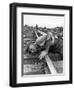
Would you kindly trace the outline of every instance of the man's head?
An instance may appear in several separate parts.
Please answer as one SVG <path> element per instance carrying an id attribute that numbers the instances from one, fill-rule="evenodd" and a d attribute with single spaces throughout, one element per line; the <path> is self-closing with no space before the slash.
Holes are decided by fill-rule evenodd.
<path id="1" fill-rule="evenodd" d="M 29 51 L 32 53 L 36 52 L 36 47 L 34 43 L 31 43 L 29 46 Z"/>

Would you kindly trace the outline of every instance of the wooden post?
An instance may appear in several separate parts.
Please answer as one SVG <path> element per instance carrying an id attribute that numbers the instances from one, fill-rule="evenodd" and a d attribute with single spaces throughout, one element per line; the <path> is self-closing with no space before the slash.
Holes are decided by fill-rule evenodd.
<path id="1" fill-rule="evenodd" d="M 55 69 L 51 60 L 47 54 L 45 57 L 45 59 L 47 64 L 50 70 L 52 75 L 56 75 L 57 73 Z"/>

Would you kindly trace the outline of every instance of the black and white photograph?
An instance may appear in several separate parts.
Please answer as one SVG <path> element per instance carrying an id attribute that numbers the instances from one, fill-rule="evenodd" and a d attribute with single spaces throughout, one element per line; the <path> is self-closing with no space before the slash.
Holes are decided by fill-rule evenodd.
<path id="1" fill-rule="evenodd" d="M 72 8 L 71 6 L 67 6 L 49 5 L 36 4 L 12 3 L 14 4 L 10 4 L 10 86 L 15 87 L 31 86 L 48 85 L 61 84 L 65 84 L 72 83 Z"/>
<path id="2" fill-rule="evenodd" d="M 63 62 L 63 38 L 64 22 L 64 15 L 58 14 L 45 14 L 41 15 L 37 13 L 38 14 L 34 13 L 23 13 L 22 16 L 23 23 L 22 24 L 22 70 L 23 68 L 22 73 L 22 75 L 29 75 L 46 74 L 44 75 L 48 74 L 52 75 L 63 74 L 64 65 Z"/>

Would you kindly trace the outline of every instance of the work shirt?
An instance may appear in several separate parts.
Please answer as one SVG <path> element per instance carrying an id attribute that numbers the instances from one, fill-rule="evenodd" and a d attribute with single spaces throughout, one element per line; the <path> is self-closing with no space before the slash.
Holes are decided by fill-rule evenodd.
<path id="1" fill-rule="evenodd" d="M 49 49 L 49 48 L 54 42 L 54 37 L 52 33 L 50 31 L 48 34 L 41 36 L 36 40 L 37 49 L 41 49 L 40 48 L 43 50 Z"/>

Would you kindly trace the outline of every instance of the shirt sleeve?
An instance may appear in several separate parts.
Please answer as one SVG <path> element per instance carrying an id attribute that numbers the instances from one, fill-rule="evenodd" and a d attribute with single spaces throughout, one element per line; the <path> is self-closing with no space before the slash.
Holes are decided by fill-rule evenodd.
<path id="1" fill-rule="evenodd" d="M 52 34 L 49 32 L 47 35 L 47 40 L 51 39 Z"/>
<path id="2" fill-rule="evenodd" d="M 52 43 L 53 45 L 54 41 L 54 37 L 52 33 L 50 31 L 47 36 L 47 40 L 50 40 Z"/>

